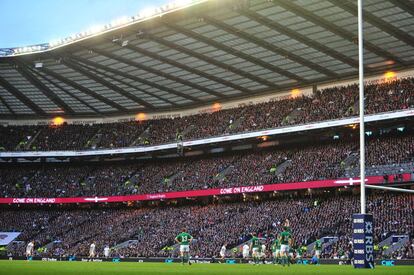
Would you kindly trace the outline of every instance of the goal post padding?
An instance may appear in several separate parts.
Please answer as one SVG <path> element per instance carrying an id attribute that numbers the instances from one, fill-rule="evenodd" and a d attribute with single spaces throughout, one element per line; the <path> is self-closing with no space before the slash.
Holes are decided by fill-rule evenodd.
<path id="1" fill-rule="evenodd" d="M 353 263 L 355 268 L 374 268 L 374 239 L 373 232 L 374 228 L 373 223 L 373 216 L 370 214 L 353 214 L 353 254 L 354 258 Z"/>

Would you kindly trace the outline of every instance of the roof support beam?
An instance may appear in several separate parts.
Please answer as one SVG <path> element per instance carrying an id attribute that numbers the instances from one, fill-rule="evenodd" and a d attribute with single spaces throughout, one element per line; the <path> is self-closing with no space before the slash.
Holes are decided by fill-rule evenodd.
<path id="1" fill-rule="evenodd" d="M 117 111 L 128 112 L 129 110 L 118 104 L 99 94 L 65 77 L 64 77 L 58 73 L 55 72 L 44 67 L 40 70 L 47 74 L 68 85 L 96 99 L 97 100 L 102 102 L 116 109 Z"/>
<path id="2" fill-rule="evenodd" d="M 366 10 L 364 10 L 364 20 L 372 25 L 376 26 L 376 27 L 394 37 L 402 41 L 408 45 L 414 46 L 414 38 L 408 33 L 406 33 L 395 27 L 394 26 L 378 17 L 377 17 Z M 357 6 L 356 6 L 350 2 L 344 1 L 339 1 L 329 0 L 332 4 L 337 6 L 355 16 L 358 16 Z"/>
<path id="3" fill-rule="evenodd" d="M 257 76 L 241 70 L 237 68 L 218 61 L 184 47 L 172 42 L 168 41 L 164 39 L 148 33 L 145 33 L 145 37 L 158 43 L 170 48 L 184 53 L 188 55 L 196 58 L 216 66 L 225 70 L 252 80 L 260 84 L 270 87 L 277 88 L 275 84 L 265 79 L 263 79 Z"/>
<path id="4" fill-rule="evenodd" d="M 162 76 L 166 75 L 156 70 L 152 69 L 137 62 L 132 61 L 128 59 L 100 49 L 91 49 L 92 51 L 108 58 L 116 60 L 130 66 L 153 73 L 154 74 Z M 172 89 L 166 88 L 168 87 L 163 88 L 161 88 L 165 86 L 149 81 L 143 81 L 144 84 L 151 85 L 146 83 L 152 83 L 151 87 L 152 86 L 162 90 L 174 91 L 171 93 L 182 97 L 195 102 L 201 102 L 201 100 L 197 98 Z"/>
<path id="5" fill-rule="evenodd" d="M 295 4 L 290 1 L 286 1 L 278 0 L 274 4 L 282 7 L 285 9 L 294 13 L 298 16 L 303 18 L 315 24 L 320 26 L 333 33 L 355 44 L 355 40 L 357 37 L 353 33 L 343 29 L 336 26 L 330 22 L 321 18 L 321 17 L 315 15 L 309 11 Z M 392 61 L 401 65 L 405 65 L 404 61 L 385 50 L 373 44 L 368 41 L 364 41 L 365 50 L 366 49 L 379 56 Z"/>
<path id="6" fill-rule="evenodd" d="M 130 83 L 120 79 L 117 79 L 116 76 L 108 74 L 107 72 L 110 72 L 116 75 L 120 75 L 126 78 L 130 78 L 128 76 L 124 76 L 123 73 L 114 69 L 101 65 L 102 67 L 96 67 L 100 65 L 101 64 L 95 63 L 97 64 L 91 64 L 94 62 L 88 62 L 90 61 L 79 57 L 73 56 L 70 57 L 72 61 L 76 61 L 77 64 L 83 67 L 88 70 L 92 71 L 96 74 L 100 74 L 104 76 L 120 83 L 134 89 L 139 91 L 149 96 L 157 98 L 157 99 L 168 103 L 176 107 L 178 107 L 179 106 L 175 103 L 169 100 L 143 90 L 131 84 Z M 105 72 L 98 71 L 100 70 L 98 69 L 105 70 Z"/>
<path id="7" fill-rule="evenodd" d="M 238 90 L 244 93 L 249 94 L 251 91 L 248 89 L 216 76 L 210 75 L 195 68 L 190 67 L 181 63 L 161 56 L 157 54 L 141 48 L 130 44 L 124 47 L 137 52 L 143 55 L 148 56 L 152 58 L 160 61 L 166 64 L 169 64 L 173 66 L 189 72 L 193 74 L 196 74 L 202 77 L 223 85 L 227 87 L 230 87 L 236 90 Z M 218 92 L 210 91 L 214 93 L 213 94 L 219 98 L 226 96 Z"/>
<path id="8" fill-rule="evenodd" d="M 72 55 L 71 58 L 90 66 L 103 70 L 105 70 L 114 74 L 130 79 L 157 89 L 192 101 L 196 101 L 197 99 L 193 97 L 180 92 L 174 90 L 165 86 L 147 80 L 138 76 L 132 75 L 116 69 L 111 68 L 107 66 L 85 59 Z M 161 97 L 148 91 L 144 91 L 148 94 L 157 98 L 161 100 L 167 101 Z M 100 54 L 101 55 L 111 59 L 117 60 L 115 55 L 112 59 L 112 57 Z"/>
<path id="9" fill-rule="evenodd" d="M 218 98 L 227 97 L 222 94 L 215 91 L 206 87 L 202 86 L 187 80 L 172 75 L 158 70 L 140 63 L 133 61 L 129 61 L 135 65 L 132 65 L 141 69 L 162 77 L 166 78 L 175 82 L 180 83 L 187 86 L 200 91 L 213 95 Z M 151 53 L 142 49 L 141 50 L 128 44 L 125 48 L 129 48 L 130 50 L 138 52 L 146 56 L 150 56 L 146 54 L 151 54 Z M 155 59 L 155 55 L 153 53 L 150 57 Z M 94 47 L 90 50 L 95 51 Z M 167 61 L 161 61 L 164 63 Z M 123 59 L 125 58 L 120 57 Z"/>
<path id="10" fill-rule="evenodd" d="M 86 101 L 76 95 L 76 93 L 71 93 L 61 85 L 57 83 L 53 80 L 52 81 L 51 76 L 46 76 L 35 70 L 32 70 L 32 72 L 38 76 L 40 78 L 41 78 L 49 83 L 54 86 L 63 91 L 70 96 L 74 98 L 98 114 L 103 115 L 100 111 L 91 105 Z"/>
<path id="11" fill-rule="evenodd" d="M 408 13 L 414 16 L 414 4 L 409 0 L 387 0 L 389 1 L 394 5 L 398 7 Z"/>
<path id="12" fill-rule="evenodd" d="M 33 111 L 38 115 L 42 116 L 46 116 L 47 114 L 24 94 L 15 87 L 12 85 L 5 79 L 0 75 L 0 85 L 11 93 L 18 99 Z"/>
<path id="13" fill-rule="evenodd" d="M 187 36 L 223 51 L 257 65 L 262 67 L 268 70 L 276 73 L 285 77 L 302 83 L 306 82 L 304 79 L 296 75 L 264 61 L 260 59 L 252 57 L 250 55 L 234 49 L 221 43 L 215 41 L 190 30 L 177 25 L 170 22 L 164 22 L 165 26 L 172 29 L 177 32 L 184 34 Z"/>
<path id="14" fill-rule="evenodd" d="M 67 58 L 63 58 L 63 63 L 74 70 L 79 72 L 84 75 L 98 83 L 112 90 L 133 101 L 145 107 L 149 110 L 154 110 L 155 108 L 154 106 L 136 96 L 125 91 L 121 88 L 106 80 L 94 74 L 75 63 L 69 59 Z"/>
<path id="15" fill-rule="evenodd" d="M 6 101 L 6 99 L 5 101 L 1 95 L 0 96 L 0 102 L 2 102 L 2 103 L 9 111 L 12 115 L 15 115 L 15 112 L 13 110 Z"/>
<path id="16" fill-rule="evenodd" d="M 74 112 L 72 108 L 68 105 L 51 90 L 45 85 L 34 76 L 32 72 L 28 69 L 28 65 L 22 62 L 18 62 L 17 66 L 17 70 L 33 85 L 54 103 L 62 109 L 65 113 L 66 114 L 70 115 L 74 114 Z"/>
<path id="17" fill-rule="evenodd" d="M 236 28 L 232 26 L 219 21 L 211 17 L 203 15 L 204 21 L 235 36 L 240 37 L 245 40 L 249 42 L 253 43 L 261 47 L 279 55 L 287 59 L 289 59 L 301 65 L 323 74 L 327 76 L 337 77 L 337 74 L 315 63 L 305 59 L 295 54 L 288 50 L 283 49 L 273 44 L 261 39 L 259 39 L 252 35 L 248 33 Z"/>
<path id="18" fill-rule="evenodd" d="M 358 68 L 358 62 L 355 60 L 346 56 L 341 53 L 334 50 L 316 41 L 306 37 L 299 33 L 284 26 L 279 23 L 261 15 L 251 10 L 242 9 L 244 10 L 239 10 L 240 13 L 250 19 L 277 31 L 278 32 L 294 39 L 308 46 L 321 52 L 354 68 Z"/>

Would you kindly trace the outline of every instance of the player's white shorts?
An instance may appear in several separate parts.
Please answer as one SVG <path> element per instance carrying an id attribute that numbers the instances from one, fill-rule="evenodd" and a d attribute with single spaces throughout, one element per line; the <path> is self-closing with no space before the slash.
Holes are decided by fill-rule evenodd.
<path id="1" fill-rule="evenodd" d="M 107 254 L 105 251 L 104 255 L 105 257 L 109 257 L 109 251 Z"/>
<path id="2" fill-rule="evenodd" d="M 291 253 L 290 251 L 289 255 L 292 259 L 294 255 L 292 252 Z"/>
<path id="3" fill-rule="evenodd" d="M 32 251 L 28 250 L 26 252 L 26 256 L 32 256 Z"/>
<path id="4" fill-rule="evenodd" d="M 91 258 L 95 257 L 95 252 L 90 252 L 89 255 L 89 257 L 93 257 Z"/>
<path id="5" fill-rule="evenodd" d="M 321 250 L 315 250 L 315 254 L 318 258 L 320 256 L 321 252 Z"/>
<path id="6" fill-rule="evenodd" d="M 189 252 L 190 248 L 189 250 L 189 245 L 180 245 L 180 252 Z"/>
<path id="7" fill-rule="evenodd" d="M 248 258 L 249 256 L 249 252 L 245 252 L 247 253 L 243 253 L 243 258 Z"/>
<path id="8" fill-rule="evenodd" d="M 224 257 L 223 258 L 225 257 L 225 252 L 220 252 L 220 257 Z"/>
<path id="9" fill-rule="evenodd" d="M 282 244 L 281 247 L 280 251 L 283 252 L 288 252 L 289 250 L 289 245 Z"/>

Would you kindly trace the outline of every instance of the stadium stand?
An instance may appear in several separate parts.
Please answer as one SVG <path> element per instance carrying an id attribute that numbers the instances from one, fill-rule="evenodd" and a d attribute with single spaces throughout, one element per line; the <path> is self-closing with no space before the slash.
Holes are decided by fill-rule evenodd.
<path id="1" fill-rule="evenodd" d="M 272 200 L 260 201 L 219 203 L 204 205 L 143 207 L 136 209 L 118 209 L 26 210 L 5 210 L 0 212 L 0 223 L 3 229 L 22 231 L 19 240 L 24 242 L 34 239 L 39 247 L 55 242 L 49 251 L 37 253 L 51 256 L 68 255 L 86 256 L 91 242 L 96 240 L 98 247 L 97 251 L 101 254 L 105 245 L 112 247 L 126 240 L 138 240 L 135 244 L 112 252 L 113 255 L 128 256 L 169 256 L 162 248 L 173 245 L 173 239 L 182 226 L 186 226 L 195 238 L 192 248 L 192 257 L 206 257 L 217 256 L 222 243 L 228 242 L 231 248 L 249 239 L 251 232 L 258 232 L 260 236 L 266 239 L 267 245 L 274 237 L 274 233 L 281 230 L 282 223 L 287 217 L 291 222 L 295 246 L 306 244 L 326 235 L 339 236 L 340 240 L 332 247 L 327 247 L 323 252 L 324 258 L 339 258 L 346 255 L 350 248 L 349 244 L 351 236 L 351 215 L 358 209 L 358 196 L 350 194 L 334 194 L 326 193 L 322 195 L 306 196 L 288 195 Z M 369 196 L 368 211 L 376 216 L 375 241 L 378 242 L 393 233 L 404 234 L 412 234 L 414 228 L 413 195 L 375 193 Z M 408 245 L 392 257 L 413 258 L 412 247 Z M 23 255 L 23 247 L 15 243 L 8 247 L 10 255 Z"/>
<path id="2" fill-rule="evenodd" d="M 193 158 L 185 158 L 178 160 L 162 160 L 133 163 L 94 164 L 90 163 L 74 164 L 46 164 L 38 166 L 28 166 L 6 167 L 0 168 L 0 183 L 3 187 L 0 191 L 2 197 L 62 197 L 85 196 L 102 196 L 151 193 L 200 189 L 231 187 L 245 185 L 255 185 L 296 182 L 325 179 L 336 179 L 346 175 L 346 166 L 343 162 L 351 155 L 356 154 L 358 148 L 354 140 L 347 140 L 321 144 L 297 145 L 252 152 Z M 414 135 L 401 133 L 376 137 L 372 137 L 367 144 L 367 167 L 372 167 L 373 176 L 378 173 L 378 166 L 382 167 L 380 173 L 388 175 L 413 172 Z M 401 170 L 401 164 L 405 164 L 405 170 Z M 348 166 L 358 165 L 351 162 Z"/>
<path id="3" fill-rule="evenodd" d="M 111 261 L 118 262 L 118 258 L 137 257 L 169 263 L 178 260 L 178 245 L 173 238 L 185 228 L 193 237 L 190 253 L 193 258 L 218 258 L 220 249 L 225 243 L 234 258 L 242 259 L 240 246 L 250 242 L 254 232 L 265 243 L 267 260 L 271 258 L 271 244 L 282 230 L 292 231 L 294 249 L 304 249 L 304 256 L 309 260 L 314 254 L 311 248 L 319 238 L 330 237 L 332 241 L 323 244 L 321 257 L 328 260 L 321 263 L 350 264 L 355 251 L 354 266 L 374 267 L 368 258 L 372 246 L 376 260 L 404 258 L 403 264 L 414 265 L 414 195 L 407 193 L 414 190 L 414 32 L 413 2 L 394 0 L 364 1 L 363 9 L 365 34 L 363 40 L 357 33 L 359 7 L 352 1 L 317 0 L 313 1 L 232 0 L 209 1 L 185 0 L 142 11 L 53 42 L 25 47 L 0 49 L 0 233 L 0 242 L 13 233 L 21 233 L 16 239 L 0 247 L 0 259 L 11 267 L 15 260 L 27 259 L 29 271 L 33 260 L 52 261 L 58 260 L 102 261 L 104 247 L 111 247 Z M 359 188 L 360 160 L 358 135 L 360 107 L 358 76 L 364 84 L 364 114 L 368 116 L 365 131 L 365 159 L 367 186 Z M 369 244 L 369 213 L 374 216 L 373 245 Z M 276 128 L 280 130 L 233 137 L 229 135 Z M 34 259 L 26 249 L 32 240 L 35 244 Z M 368 189 L 385 188 L 407 192 L 395 193 Z M 368 215 L 353 219 L 353 213 L 364 213 L 365 203 Z M 96 241 L 97 255 L 87 257 Z M 362 48 L 363 65 L 357 52 Z M 361 225 L 362 229 L 352 230 L 353 225 Z M 220 137 L 200 142 L 185 142 Z M 359 75 L 363 67 L 365 80 Z"/>
<path id="4" fill-rule="evenodd" d="M 189 140 L 235 133 L 322 121 L 354 116 L 358 113 L 358 85 L 353 85 L 336 87 L 317 91 L 311 96 L 303 96 L 236 108 L 178 118 L 89 125 L 85 124 L 53 126 L 1 126 L 0 137 L 0 147 L 7 151 L 16 150 L 38 150 L 42 151 L 57 150 L 80 150 L 102 148 L 114 148 L 175 142 L 177 133 L 184 133 L 183 138 Z M 366 86 L 366 114 L 373 114 L 407 109 L 414 106 L 414 78 L 405 78 L 383 83 L 373 83 Z"/>

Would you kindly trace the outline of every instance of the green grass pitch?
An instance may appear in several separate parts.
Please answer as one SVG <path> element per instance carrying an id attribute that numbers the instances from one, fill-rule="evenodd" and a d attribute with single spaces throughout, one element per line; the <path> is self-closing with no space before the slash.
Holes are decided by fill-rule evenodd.
<path id="1" fill-rule="evenodd" d="M 45 275 L 53 274 L 62 275 L 78 275 L 85 274 L 89 275 L 124 274 L 148 274 L 152 275 L 163 274 L 185 274 L 208 275 L 219 275 L 223 274 L 230 275 L 246 274 L 261 275 L 272 274 L 313 275 L 329 275 L 333 274 L 338 275 L 356 274 L 361 275 L 368 274 L 383 275 L 381 274 L 403 275 L 414 274 L 414 266 L 407 266 L 385 267 L 379 266 L 374 270 L 360 269 L 356 270 L 350 266 L 328 265 L 311 266 L 295 265 L 289 267 L 285 267 L 270 265 L 263 265 L 255 266 L 247 264 L 194 264 L 190 266 L 178 264 L 152 263 L 131 263 L 123 262 L 119 263 L 105 262 L 48 262 L 34 261 L 30 262 L 24 261 L 14 261 L 2 260 L 0 263 L 0 275 L 22 275 L 26 274 Z"/>

